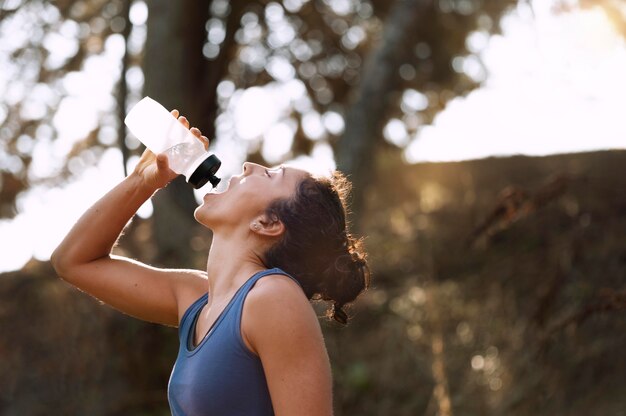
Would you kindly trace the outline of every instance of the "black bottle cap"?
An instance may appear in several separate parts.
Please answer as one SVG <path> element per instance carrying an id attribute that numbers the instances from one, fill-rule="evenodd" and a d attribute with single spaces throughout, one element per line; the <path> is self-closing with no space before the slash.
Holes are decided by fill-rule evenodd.
<path id="1" fill-rule="evenodd" d="M 208 181 L 214 188 L 218 185 L 221 179 L 215 176 L 215 174 L 221 165 L 221 161 L 215 155 L 211 155 L 201 163 L 196 169 L 193 174 L 189 177 L 188 182 L 190 184 L 196 189 L 202 188 Z"/>

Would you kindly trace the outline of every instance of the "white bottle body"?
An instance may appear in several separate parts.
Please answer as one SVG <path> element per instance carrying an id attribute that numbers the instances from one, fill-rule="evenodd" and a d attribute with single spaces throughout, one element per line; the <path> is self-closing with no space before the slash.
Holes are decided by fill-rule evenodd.
<path id="1" fill-rule="evenodd" d="M 170 169 L 177 173 L 185 175 L 187 181 L 199 165 L 207 158 L 208 154 L 203 143 L 184 126 L 166 109 L 160 104 L 149 97 L 145 97 L 133 107 L 124 120 L 130 131 L 149 149 L 156 154 L 163 153 L 167 155 Z"/>

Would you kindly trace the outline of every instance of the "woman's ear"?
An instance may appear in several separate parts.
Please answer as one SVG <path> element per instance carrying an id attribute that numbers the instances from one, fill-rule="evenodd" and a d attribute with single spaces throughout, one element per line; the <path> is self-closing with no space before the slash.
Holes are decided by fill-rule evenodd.
<path id="1" fill-rule="evenodd" d="M 275 216 L 269 217 L 265 215 L 261 215 L 251 222 L 250 229 L 255 233 L 263 236 L 272 237 L 278 237 L 282 235 L 285 231 L 285 227 L 283 223 Z"/>

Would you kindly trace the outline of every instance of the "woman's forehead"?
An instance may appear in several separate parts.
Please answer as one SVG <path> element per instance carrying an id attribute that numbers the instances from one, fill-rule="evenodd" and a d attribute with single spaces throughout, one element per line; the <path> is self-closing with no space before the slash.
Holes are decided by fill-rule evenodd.
<path id="1" fill-rule="evenodd" d="M 299 168 L 286 164 L 275 166 L 270 169 L 272 170 L 283 171 L 285 177 L 290 177 L 296 179 L 303 179 L 312 176 L 310 172 L 304 169 Z"/>
<path id="2" fill-rule="evenodd" d="M 311 173 L 306 170 L 287 165 L 283 165 L 286 174 L 292 174 L 296 176 L 301 177 L 311 176 Z"/>

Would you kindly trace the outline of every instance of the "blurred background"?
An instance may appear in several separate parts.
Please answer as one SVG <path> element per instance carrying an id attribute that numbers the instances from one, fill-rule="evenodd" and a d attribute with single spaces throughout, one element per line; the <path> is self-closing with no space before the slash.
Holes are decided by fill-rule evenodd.
<path id="1" fill-rule="evenodd" d="M 177 330 L 139 322 L 106 307 L 56 278 L 48 257 L 81 213 L 133 168 L 143 148 L 121 122 L 130 107 L 146 95 L 182 112 L 212 140 L 211 149 L 223 160 L 222 176 L 238 174 L 245 159 L 269 165 L 291 163 L 321 174 L 338 167 L 353 179 L 352 228 L 365 237 L 373 271 L 372 287 L 350 310 L 353 320 L 345 329 L 321 319 L 333 368 L 336 415 L 626 415 L 626 279 L 626 125 L 623 112 L 626 93 L 626 4 L 621 0 L 313 0 L 254 1 L 0 0 L 0 358 L 0 415 L 168 415 L 166 387 L 178 347 Z M 157 266 L 204 268 L 212 235 L 194 223 L 192 213 L 208 187 L 195 191 L 180 178 L 143 206 L 115 251 Z M 325 305 L 314 305 L 322 316 Z"/>

